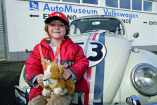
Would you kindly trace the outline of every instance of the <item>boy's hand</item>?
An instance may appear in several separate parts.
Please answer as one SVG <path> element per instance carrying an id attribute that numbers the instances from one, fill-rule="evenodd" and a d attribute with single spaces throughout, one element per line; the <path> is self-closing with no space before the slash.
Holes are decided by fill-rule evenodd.
<path id="1" fill-rule="evenodd" d="M 41 87 L 44 87 L 43 82 L 43 78 L 42 80 L 43 74 L 39 74 L 36 79 L 36 80 Z"/>
<path id="2" fill-rule="evenodd" d="M 64 70 L 64 71 L 62 75 L 62 78 L 65 80 L 69 79 L 71 75 L 71 72 L 69 70 L 65 69 Z"/>

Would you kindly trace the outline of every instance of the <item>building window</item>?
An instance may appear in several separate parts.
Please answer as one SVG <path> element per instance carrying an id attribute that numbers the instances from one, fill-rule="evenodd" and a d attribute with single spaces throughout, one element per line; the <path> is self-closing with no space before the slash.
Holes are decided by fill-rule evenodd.
<path id="1" fill-rule="evenodd" d="M 118 0 L 106 0 L 106 6 L 110 7 L 114 7 L 118 8 Z"/>
<path id="2" fill-rule="evenodd" d="M 141 12 L 142 8 L 142 0 L 132 0 L 132 9 L 135 10 L 140 10 Z"/>
<path id="3" fill-rule="evenodd" d="M 80 0 L 61 0 L 64 2 L 71 2 L 76 3 L 80 3 Z"/>
<path id="4" fill-rule="evenodd" d="M 120 0 L 120 8 L 129 9 L 130 9 L 130 0 Z"/>
<path id="5" fill-rule="evenodd" d="M 153 2 L 154 7 L 153 5 L 154 9 L 154 13 L 157 13 L 157 2 Z"/>
<path id="6" fill-rule="evenodd" d="M 98 4 L 98 0 L 83 0 L 83 3 L 94 4 Z"/>
<path id="7" fill-rule="evenodd" d="M 144 1 L 144 11 L 152 11 L 152 2 L 150 2 Z"/>

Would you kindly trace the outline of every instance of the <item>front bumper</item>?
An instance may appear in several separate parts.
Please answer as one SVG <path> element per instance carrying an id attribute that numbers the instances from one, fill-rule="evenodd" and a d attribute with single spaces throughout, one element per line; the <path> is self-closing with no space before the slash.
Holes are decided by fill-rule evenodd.
<path id="1" fill-rule="evenodd" d="M 138 97 L 134 95 L 131 96 L 126 98 L 126 103 L 129 105 L 141 105 L 141 103 Z"/>

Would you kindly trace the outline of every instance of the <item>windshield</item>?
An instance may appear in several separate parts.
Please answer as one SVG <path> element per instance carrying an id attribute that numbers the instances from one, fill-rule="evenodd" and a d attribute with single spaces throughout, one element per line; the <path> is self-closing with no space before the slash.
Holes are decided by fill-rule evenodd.
<path id="1" fill-rule="evenodd" d="M 101 30 L 107 30 L 107 31 L 115 33 L 115 34 L 124 35 L 124 32 L 123 27 L 120 21 L 116 19 L 112 18 L 88 18 L 84 19 L 81 19 L 73 21 L 70 26 L 70 35 L 85 33 L 90 32 Z"/>

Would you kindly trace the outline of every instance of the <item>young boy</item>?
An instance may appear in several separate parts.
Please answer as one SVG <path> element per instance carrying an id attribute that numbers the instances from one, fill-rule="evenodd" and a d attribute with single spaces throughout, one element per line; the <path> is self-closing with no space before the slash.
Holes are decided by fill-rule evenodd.
<path id="1" fill-rule="evenodd" d="M 41 92 L 42 92 L 43 82 L 42 78 L 43 76 L 43 66 L 41 62 L 41 56 L 40 51 L 41 50 L 43 57 L 45 61 L 55 62 L 59 65 L 64 65 L 65 67 L 63 74 L 62 73 L 62 78 L 66 80 L 71 77 L 75 82 L 75 90 L 85 93 L 89 92 L 88 91 L 88 87 L 86 81 L 83 76 L 84 74 L 88 68 L 88 63 L 89 63 L 83 52 L 82 48 L 78 45 L 74 43 L 73 42 L 68 36 L 70 30 L 69 27 L 69 23 L 65 15 L 59 12 L 53 12 L 55 13 L 50 14 L 48 18 L 45 21 L 45 30 L 50 37 L 51 38 L 46 40 L 46 39 L 41 41 L 41 43 L 37 44 L 30 55 L 25 64 L 26 66 L 26 71 L 28 84 L 31 86 L 31 90 L 29 96 L 29 100 L 28 105 L 69 105 L 73 99 L 73 95 L 58 95 L 52 94 L 49 96 L 42 96 Z M 41 47 L 41 48 L 39 51 L 39 47 Z M 53 58 L 57 57 L 57 59 Z"/>

